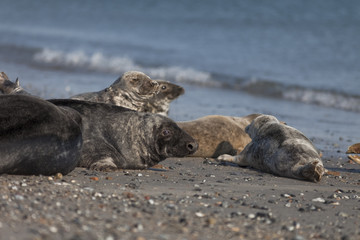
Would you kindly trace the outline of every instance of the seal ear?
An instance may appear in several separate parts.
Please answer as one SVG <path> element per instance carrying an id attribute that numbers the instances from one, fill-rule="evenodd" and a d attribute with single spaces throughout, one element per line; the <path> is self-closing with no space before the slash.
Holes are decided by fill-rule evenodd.
<path id="1" fill-rule="evenodd" d="M 16 87 L 20 87 L 19 80 L 17 77 L 15 83 Z"/>

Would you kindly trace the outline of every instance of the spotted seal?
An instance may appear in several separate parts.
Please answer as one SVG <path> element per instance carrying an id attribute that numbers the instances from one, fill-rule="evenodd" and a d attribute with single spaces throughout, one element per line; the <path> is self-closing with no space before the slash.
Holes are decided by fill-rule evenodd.
<path id="1" fill-rule="evenodd" d="M 155 80 L 158 82 L 159 86 L 159 90 L 157 94 L 156 94 L 151 98 L 146 103 L 143 110 L 141 111 L 146 112 L 157 113 L 166 116 L 168 115 L 170 107 L 170 103 L 181 95 L 184 94 L 185 90 L 180 86 L 170 82 L 162 80 Z"/>
<path id="2" fill-rule="evenodd" d="M 77 95 L 71 97 L 71 99 L 83 100 L 95 102 L 99 102 L 111 104 L 128 108 L 134 110 L 139 111 L 143 111 L 145 103 L 157 93 L 159 89 L 159 84 L 143 73 L 135 71 L 130 71 L 125 73 L 112 84 L 107 88 L 98 92 L 93 92 L 85 93 Z"/>
<path id="3" fill-rule="evenodd" d="M 80 150 L 82 145 L 81 124 L 81 116 L 75 110 L 65 107 L 58 107 L 53 104 L 38 98 L 26 95 L 0 95 L 0 173 L 31 175 L 52 175 L 58 173 L 66 174 L 73 170 L 77 165 L 80 158 Z"/>
<path id="4" fill-rule="evenodd" d="M 83 130 L 83 146 L 79 166 L 97 170 L 108 171 L 119 169 L 145 169 L 157 164 L 169 157 L 183 157 L 196 151 L 198 146 L 195 140 L 178 127 L 176 123 L 167 117 L 156 114 L 138 112 L 114 105 L 84 101 L 67 99 L 48 100 L 58 106 L 65 107 L 69 107 L 77 111 L 82 116 Z"/>
<path id="5" fill-rule="evenodd" d="M 245 127 L 250 124 L 252 120 L 256 118 L 260 114 L 251 114 L 244 117 L 238 117 L 215 115 L 206 116 L 195 120 L 183 122 L 177 122 L 178 125 L 198 142 L 200 148 L 190 157 L 204 157 L 215 158 L 223 154 L 235 155 L 241 152 L 246 145 L 252 140 L 245 132 Z"/>
<path id="6" fill-rule="evenodd" d="M 224 155 L 217 158 L 220 160 L 234 162 L 241 166 L 249 166 L 259 170 L 281 176 L 312 181 L 316 182 L 320 181 L 322 176 L 326 172 L 318 152 L 310 141 L 303 133 L 292 127 L 280 123 L 274 116 L 266 115 L 261 115 L 254 119 L 249 126 L 245 128 L 252 140 L 239 155 L 234 156 Z"/>

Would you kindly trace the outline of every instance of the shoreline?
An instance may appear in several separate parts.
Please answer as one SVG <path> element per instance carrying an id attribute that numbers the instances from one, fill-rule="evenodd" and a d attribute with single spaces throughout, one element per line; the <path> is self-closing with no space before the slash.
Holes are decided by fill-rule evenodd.
<path id="1" fill-rule="evenodd" d="M 358 227 L 360 214 L 360 181 L 359 177 L 360 165 L 351 163 L 341 154 L 331 158 L 326 153 L 323 157 L 324 166 L 332 172 L 324 176 L 320 183 L 315 183 L 287 178 L 279 177 L 252 169 L 220 164 L 210 159 L 196 158 L 173 158 L 163 161 L 157 168 L 146 170 L 121 170 L 114 172 L 99 172 L 78 168 L 66 176 L 59 177 L 7 175 L 0 175 L 0 187 L 2 194 L 0 201 L 0 234 L 3 239 L 132 239 L 136 240 L 153 239 L 278 239 L 354 239 L 360 238 L 360 231 Z"/>

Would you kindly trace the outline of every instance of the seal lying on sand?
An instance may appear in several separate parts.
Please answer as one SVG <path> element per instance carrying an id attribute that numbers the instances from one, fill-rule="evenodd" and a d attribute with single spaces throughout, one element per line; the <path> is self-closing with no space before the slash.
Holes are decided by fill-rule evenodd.
<path id="1" fill-rule="evenodd" d="M 3 72 L 0 72 L 0 94 L 17 94 L 26 95 L 30 95 L 29 93 L 25 91 L 22 87 L 20 87 L 19 81 L 20 80 L 16 79 L 15 83 L 9 80 L 8 76 Z"/>
<path id="2" fill-rule="evenodd" d="M 183 87 L 182 89 L 182 87 L 167 81 L 161 80 L 155 80 L 158 82 L 159 86 L 159 92 L 156 94 L 150 99 L 146 103 L 143 110 L 141 111 L 146 112 L 157 113 L 162 115 L 167 116 L 169 111 L 170 105 L 171 102 L 185 92 Z"/>
<path id="3" fill-rule="evenodd" d="M 218 158 L 220 160 L 234 162 L 241 166 L 249 166 L 262 171 L 272 173 L 281 176 L 293 178 L 302 179 L 318 182 L 321 178 L 325 171 L 324 167 L 318 152 L 309 139 L 304 136 L 301 132 L 291 127 L 280 123 L 274 116 L 266 115 L 261 115 L 253 120 L 251 124 L 246 127 L 246 132 L 251 136 L 252 140 L 239 155 L 235 156 L 223 155 Z"/>
<path id="4" fill-rule="evenodd" d="M 101 91 L 97 92 L 93 92 L 76 95 L 71 97 L 73 99 L 90 101 L 95 102 L 99 102 L 111 104 L 128 108 L 133 110 L 140 111 L 144 108 L 145 103 L 157 93 L 159 89 L 159 84 L 143 73 L 135 71 L 131 71 L 125 73 L 119 78 L 109 87 Z"/>
<path id="5" fill-rule="evenodd" d="M 83 140 L 84 142 L 79 166 L 97 170 L 109 171 L 119 169 L 144 169 L 152 166 L 169 157 L 182 157 L 194 153 L 197 149 L 197 144 L 194 139 L 178 127 L 175 122 L 166 117 L 156 114 L 137 112 L 118 106 L 107 104 L 67 99 L 61 100 L 48 100 L 58 106 L 65 107 L 69 107 L 79 112 L 82 117 L 83 127 Z"/>
<path id="6" fill-rule="evenodd" d="M 245 127 L 249 125 L 253 119 L 260 115 L 258 114 L 252 114 L 244 117 L 235 117 L 215 115 L 206 116 L 192 121 L 182 122 L 177 122 L 178 125 L 198 142 L 200 148 L 190 157 L 208 157 L 215 158 L 223 154 L 235 155 L 241 152 L 244 148 L 252 139 L 245 133 Z"/>
<path id="7" fill-rule="evenodd" d="M 81 116 L 74 110 L 62 107 L 58 107 L 53 104 L 35 97 L 23 95 L 0 95 L 0 173 L 17 174 L 52 175 L 58 173 L 67 174 L 75 168 L 80 158 L 80 151 L 82 143 L 81 130 Z"/>
<path id="8" fill-rule="evenodd" d="M 346 154 L 360 154 L 360 143 L 355 143 L 357 144 L 354 144 L 349 147 L 348 148 Z M 348 158 L 355 162 L 356 163 L 360 164 L 360 156 L 356 155 L 348 155 Z"/>

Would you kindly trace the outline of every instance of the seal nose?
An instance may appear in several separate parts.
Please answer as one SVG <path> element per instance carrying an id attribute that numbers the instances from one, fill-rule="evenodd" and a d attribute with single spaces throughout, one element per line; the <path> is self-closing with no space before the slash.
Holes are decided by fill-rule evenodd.
<path id="1" fill-rule="evenodd" d="M 158 82 L 153 80 L 154 81 L 150 81 L 150 85 L 151 87 L 155 87 L 159 85 Z"/>
<path id="2" fill-rule="evenodd" d="M 192 153 L 193 153 L 197 151 L 198 147 L 198 146 L 197 142 L 193 141 L 195 142 L 190 142 L 187 144 L 187 148 L 191 154 Z"/>

